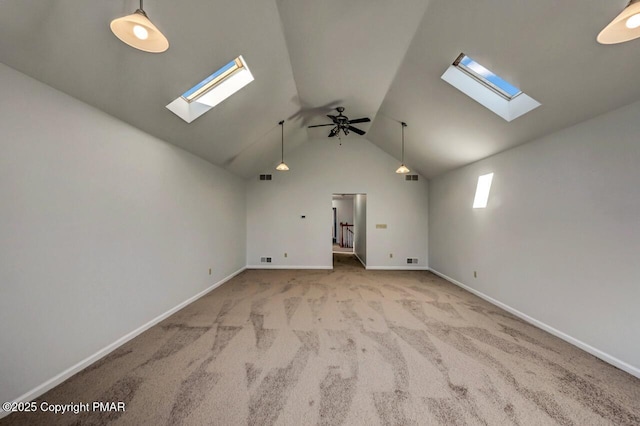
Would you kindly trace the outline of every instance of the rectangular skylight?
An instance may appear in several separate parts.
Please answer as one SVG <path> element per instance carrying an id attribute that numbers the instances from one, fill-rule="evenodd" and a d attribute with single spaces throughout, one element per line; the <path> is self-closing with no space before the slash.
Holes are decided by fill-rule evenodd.
<path id="1" fill-rule="evenodd" d="M 519 88 L 515 87 L 468 56 L 461 54 L 452 65 L 460 67 L 459 68 L 488 87 L 509 100 L 522 93 Z"/>
<path id="2" fill-rule="evenodd" d="M 239 56 L 185 92 L 166 107 L 187 122 L 191 122 L 232 95 L 255 79 L 254 78 L 242 56 Z"/>
<path id="3" fill-rule="evenodd" d="M 539 102 L 525 94 L 518 88 L 489 70 L 462 52 L 445 72 L 441 78 L 476 101 L 500 116 L 508 122 L 540 106 Z"/>
<path id="4" fill-rule="evenodd" d="M 473 208 L 486 208 L 488 202 L 488 198 L 490 191 L 493 177 L 494 173 L 491 173 L 479 176 L 473 205 Z"/>

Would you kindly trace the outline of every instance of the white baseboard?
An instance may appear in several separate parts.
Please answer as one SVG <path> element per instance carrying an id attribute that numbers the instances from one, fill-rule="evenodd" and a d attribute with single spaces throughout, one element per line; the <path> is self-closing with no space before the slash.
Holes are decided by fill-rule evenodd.
<path id="1" fill-rule="evenodd" d="M 510 306 L 464 284 L 435 270 L 430 269 L 430 271 L 450 282 L 505 310 L 533 325 L 583 350 L 608 363 L 636 377 L 640 378 L 640 369 L 586 343 L 550 326 L 515 309 Z"/>
<path id="2" fill-rule="evenodd" d="M 354 252 L 354 254 L 356 257 L 361 263 L 365 268 L 366 270 L 367 268 L 367 266 L 365 262 L 359 257 L 357 253 Z"/>
<path id="3" fill-rule="evenodd" d="M 366 269 L 369 270 L 396 270 L 400 271 L 404 270 L 409 271 L 413 271 L 415 270 L 426 271 L 430 269 L 426 266 L 367 266 Z"/>
<path id="4" fill-rule="evenodd" d="M 288 265 L 265 265 L 261 264 L 259 265 L 247 265 L 247 269 L 272 269 L 287 270 L 285 269 L 291 270 L 295 269 L 310 270 L 322 270 L 333 269 L 333 266 L 310 266 Z"/>
<path id="5" fill-rule="evenodd" d="M 247 268 L 244 267 L 226 277 L 204 290 L 167 311 L 103 348 L 71 367 L 15 399 L 13 402 L 24 402 L 31 401 L 69 378 L 137 336 L 181 309 L 197 300 L 242 272 Z M 11 413 L 5 411 L 0 408 L 0 419 Z"/>

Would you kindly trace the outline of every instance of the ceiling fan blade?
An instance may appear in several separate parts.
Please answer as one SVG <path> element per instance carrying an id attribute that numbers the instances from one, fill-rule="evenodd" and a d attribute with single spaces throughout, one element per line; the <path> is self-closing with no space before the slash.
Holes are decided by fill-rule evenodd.
<path id="1" fill-rule="evenodd" d="M 364 135 L 366 132 L 352 126 L 348 126 L 348 129 L 351 131 L 360 135 Z"/>
<path id="2" fill-rule="evenodd" d="M 327 115 L 327 117 L 329 117 L 335 124 L 337 121 L 337 117 L 333 115 Z"/>
<path id="3" fill-rule="evenodd" d="M 369 118 L 365 117 L 366 118 L 362 118 L 351 120 L 349 120 L 350 125 L 351 124 L 356 123 L 361 123 L 370 122 L 371 120 Z"/>
<path id="4" fill-rule="evenodd" d="M 329 134 L 328 137 L 335 137 L 338 133 L 339 131 L 337 127 L 333 129 L 332 129 Z"/>
<path id="5" fill-rule="evenodd" d="M 308 128 L 320 127 L 327 126 L 333 126 L 336 124 L 330 123 L 332 124 L 328 124 L 314 125 L 308 126 Z"/>

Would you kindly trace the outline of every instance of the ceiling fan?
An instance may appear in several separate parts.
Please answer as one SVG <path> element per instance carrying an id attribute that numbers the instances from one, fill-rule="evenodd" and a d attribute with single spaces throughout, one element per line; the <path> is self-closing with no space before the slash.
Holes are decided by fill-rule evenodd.
<path id="1" fill-rule="evenodd" d="M 327 137 L 332 137 L 339 136 L 341 130 L 345 136 L 349 134 L 349 132 L 353 132 L 359 135 L 364 135 L 366 132 L 351 125 L 357 123 L 364 123 L 372 121 L 368 117 L 351 120 L 343 114 L 345 107 L 337 107 L 338 115 L 326 115 L 331 119 L 333 123 L 308 126 L 308 128 L 312 128 L 326 126 L 334 126 Z"/>

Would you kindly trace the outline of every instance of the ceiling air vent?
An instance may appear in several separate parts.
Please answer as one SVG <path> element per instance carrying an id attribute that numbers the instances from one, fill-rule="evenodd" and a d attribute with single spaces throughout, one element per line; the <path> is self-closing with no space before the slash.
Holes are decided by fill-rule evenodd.
<path id="1" fill-rule="evenodd" d="M 259 176 L 259 180 L 262 181 L 271 181 L 272 179 L 272 175 L 270 174 L 260 174 Z"/>
<path id="2" fill-rule="evenodd" d="M 408 181 L 418 181 L 418 175 L 416 174 L 414 175 L 405 175 L 405 180 Z"/>

